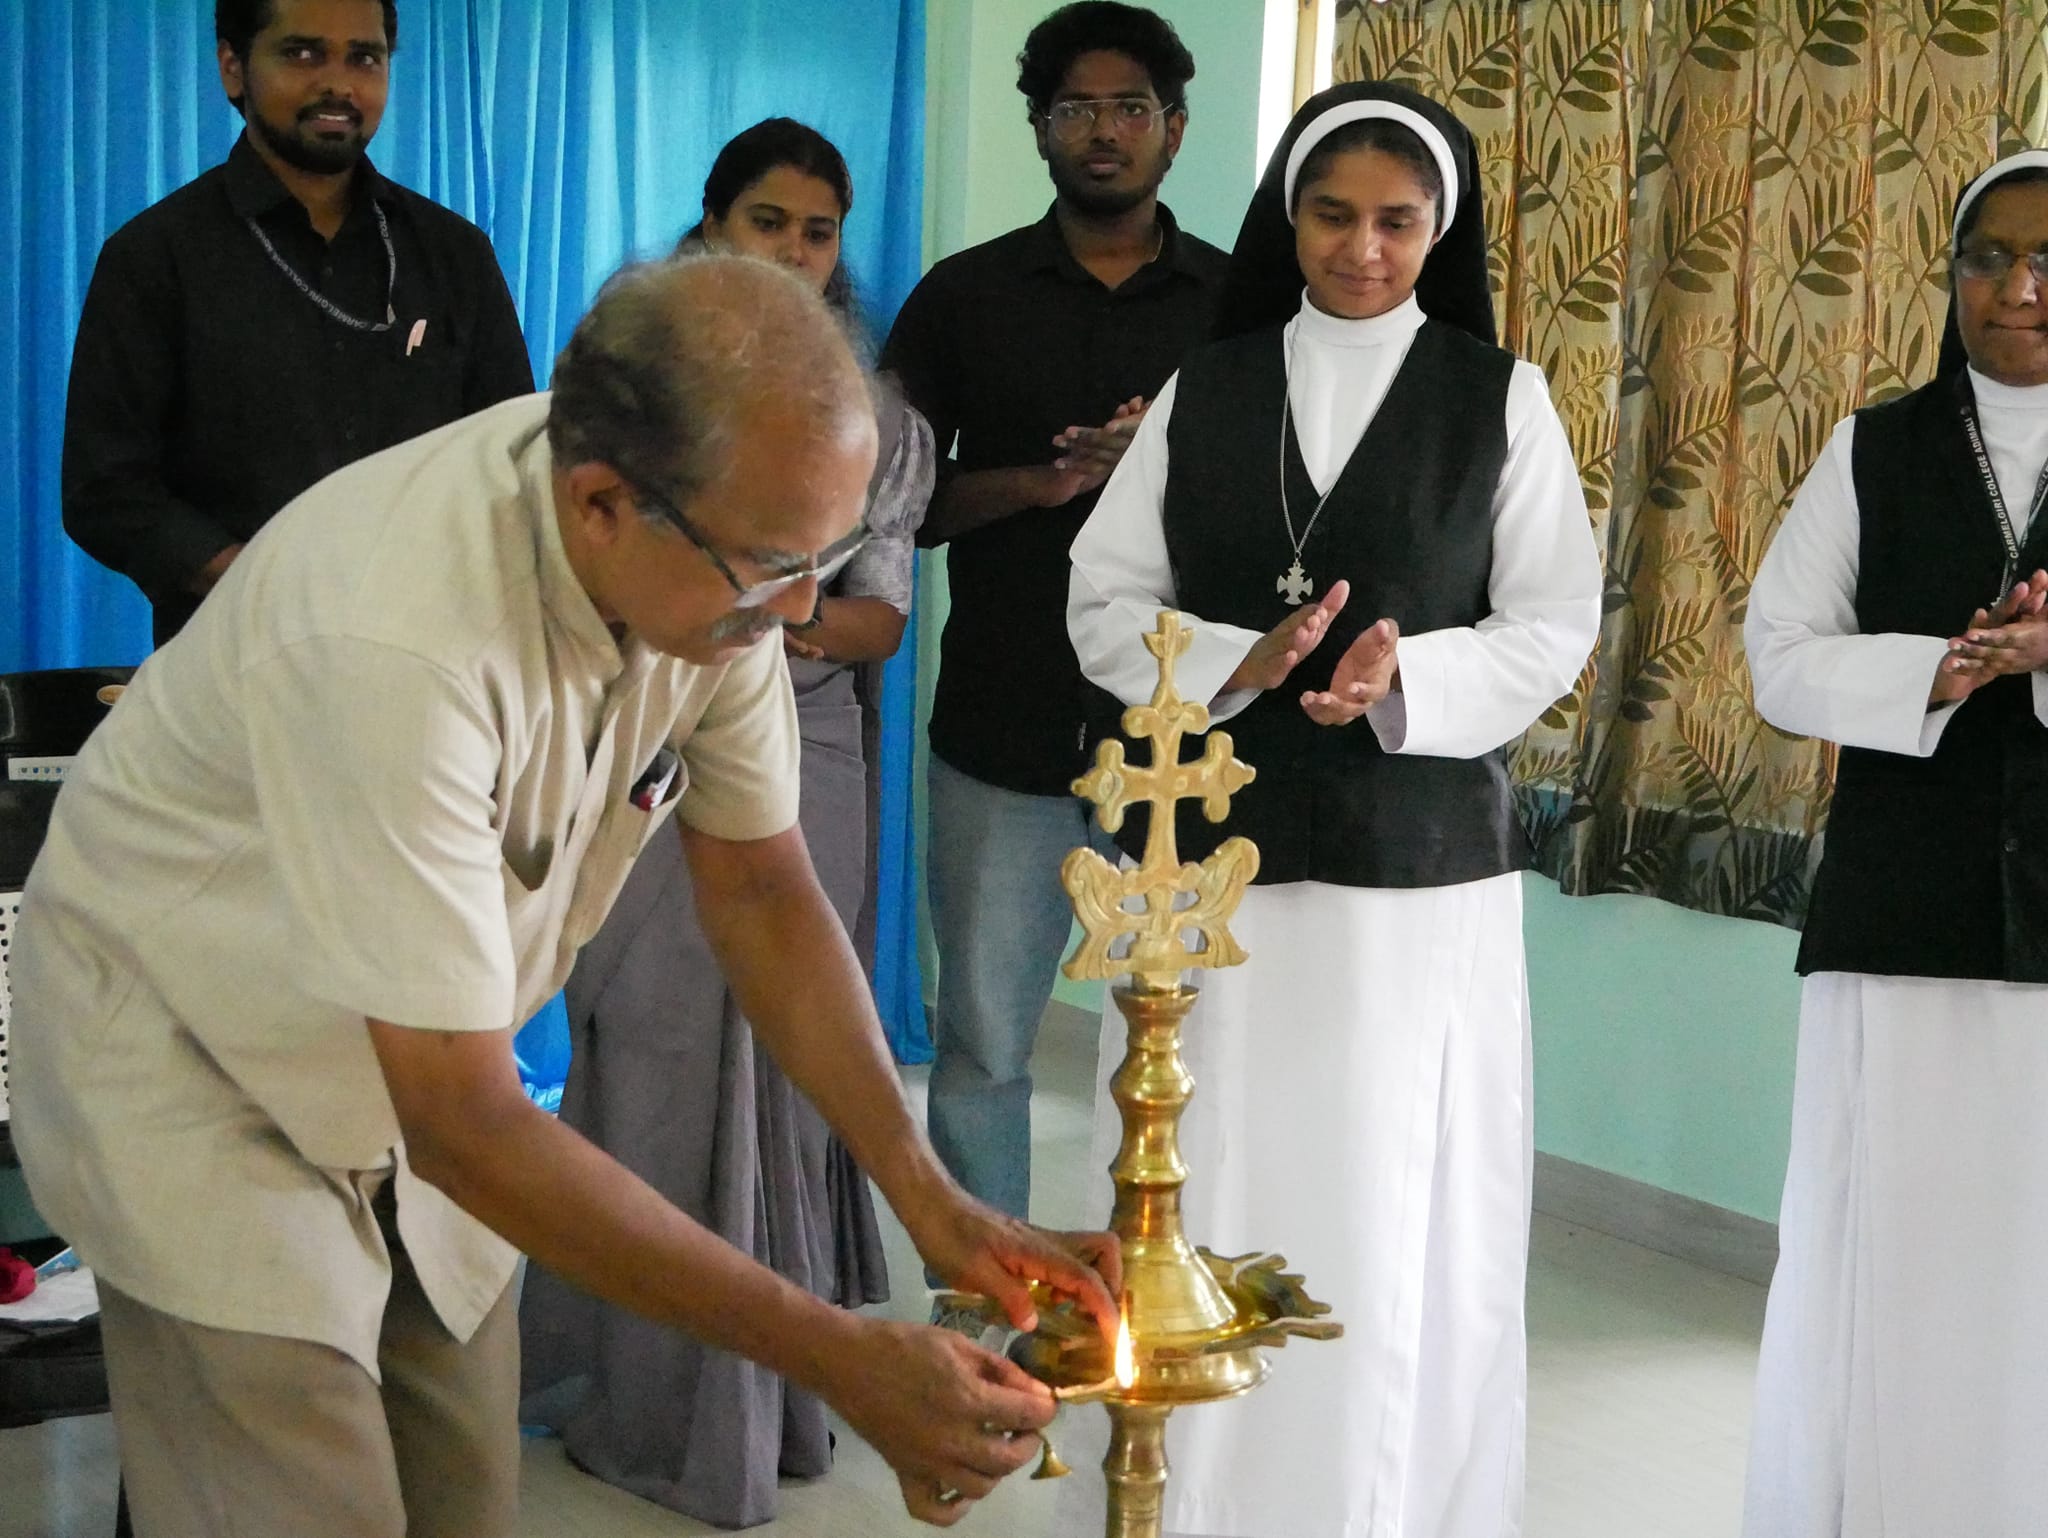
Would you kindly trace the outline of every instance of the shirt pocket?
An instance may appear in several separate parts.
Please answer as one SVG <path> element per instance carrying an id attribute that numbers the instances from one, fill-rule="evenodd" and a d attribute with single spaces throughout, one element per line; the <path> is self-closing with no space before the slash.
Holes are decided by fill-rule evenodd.
<path id="1" fill-rule="evenodd" d="M 436 321 L 429 320 L 418 344 L 409 356 L 405 351 L 417 320 L 401 317 L 384 337 L 390 346 L 377 372 L 381 382 L 381 435 L 387 443 L 401 442 L 446 425 L 465 415 L 466 356 L 449 335 L 436 336 Z"/>
<path id="2" fill-rule="evenodd" d="M 586 944 L 604 923 L 648 841 L 666 828 L 672 833 L 674 812 L 690 780 L 687 764 L 673 748 L 664 744 L 657 749 L 646 768 L 620 793 L 615 794 L 604 807 L 602 820 L 581 860 L 566 921 L 564 940 L 572 948 Z"/>

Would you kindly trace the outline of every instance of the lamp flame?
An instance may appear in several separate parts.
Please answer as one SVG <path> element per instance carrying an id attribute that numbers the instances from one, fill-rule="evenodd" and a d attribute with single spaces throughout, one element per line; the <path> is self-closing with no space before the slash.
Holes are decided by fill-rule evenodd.
<path id="1" fill-rule="evenodd" d="M 1114 1348 L 1114 1377 L 1120 1389 L 1129 1390 L 1136 1380 L 1135 1350 L 1127 1310 L 1120 1312 L 1118 1328 Z"/>

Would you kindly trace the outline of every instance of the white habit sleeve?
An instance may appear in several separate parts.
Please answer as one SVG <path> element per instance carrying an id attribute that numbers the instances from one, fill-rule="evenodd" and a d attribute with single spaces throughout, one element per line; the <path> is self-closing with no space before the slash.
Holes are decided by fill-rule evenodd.
<path id="1" fill-rule="evenodd" d="M 1473 758 L 1497 748 L 1528 728 L 1544 710 L 1571 690 L 1599 635 L 1601 572 L 1577 467 L 1539 368 L 1517 361 L 1506 403 L 1507 454 L 1495 499 L 1489 614 L 1476 625 L 1401 636 L 1396 649 L 1402 689 L 1368 711 L 1367 718 L 1388 753 Z"/>
<path id="2" fill-rule="evenodd" d="M 1851 458 L 1854 418 L 1840 423 L 1794 499 L 1753 584 L 1743 633 L 1758 713 L 1782 730 L 1854 747 L 1925 757 L 1933 752 L 1956 705 L 1927 709 L 1927 700 L 1947 647 L 1947 637 L 1859 633 L 1855 609 L 1860 533 Z"/>
<path id="3" fill-rule="evenodd" d="M 1072 548 L 1068 632 L 1085 675 L 1129 705 L 1149 700 L 1157 683 L 1157 664 L 1141 638 L 1156 628 L 1158 610 L 1176 606 L 1172 574 L 1163 528 L 1163 504 L 1168 468 L 1167 432 L 1177 384 L 1177 374 L 1160 390 Z M 1226 719 L 1248 705 L 1258 691 L 1242 690 L 1220 698 L 1218 692 L 1262 633 L 1182 614 L 1195 639 L 1176 666 L 1176 684 L 1184 699 L 1209 703 L 1214 720 Z"/>

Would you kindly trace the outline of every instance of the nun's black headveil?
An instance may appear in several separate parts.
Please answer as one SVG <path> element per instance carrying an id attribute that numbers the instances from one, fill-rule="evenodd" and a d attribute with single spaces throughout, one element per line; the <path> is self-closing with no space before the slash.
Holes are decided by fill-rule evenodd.
<path id="1" fill-rule="evenodd" d="M 1424 313 L 1493 345 L 1497 337 L 1486 266 L 1486 238 L 1477 147 L 1470 132 L 1448 110 L 1408 87 L 1382 81 L 1339 84 L 1310 98 L 1291 120 L 1249 205 L 1218 301 L 1214 334 L 1219 339 L 1286 322 L 1299 309 L 1304 282 L 1295 254 L 1295 231 L 1286 207 L 1285 176 L 1290 153 L 1301 132 L 1332 108 L 1354 101 L 1383 100 L 1409 108 L 1437 127 L 1451 149 L 1457 168 L 1456 204 L 1451 225 L 1430 252 L 1417 284 L 1416 297 Z"/>
<path id="2" fill-rule="evenodd" d="M 2048 150 L 2025 150 L 2000 160 L 1963 189 L 1959 196 L 1951 230 L 1950 255 L 1956 254 L 1963 215 L 1968 208 L 2008 177 L 2024 170 L 2048 167 Z M 1969 362 L 1960 334 L 1957 304 L 1951 276 L 1951 287 L 1936 378 L 1945 378 L 1962 370 Z"/>

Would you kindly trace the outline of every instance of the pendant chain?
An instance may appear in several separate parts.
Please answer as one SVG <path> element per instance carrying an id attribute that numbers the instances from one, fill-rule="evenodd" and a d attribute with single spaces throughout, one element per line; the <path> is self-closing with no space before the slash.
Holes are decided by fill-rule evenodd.
<path id="1" fill-rule="evenodd" d="M 1320 497 L 1299 536 L 1295 534 L 1287 492 L 1288 468 L 1286 449 L 1292 424 L 1291 405 L 1291 381 L 1293 346 L 1290 337 L 1283 373 L 1283 405 L 1279 444 L 1279 485 L 1283 519 L 1294 557 L 1291 569 L 1276 580 L 1275 587 L 1290 606 L 1297 606 L 1314 593 L 1314 582 L 1306 576 L 1302 563 L 1302 552 L 1306 543 L 1337 485 L 1336 479 Z"/>

